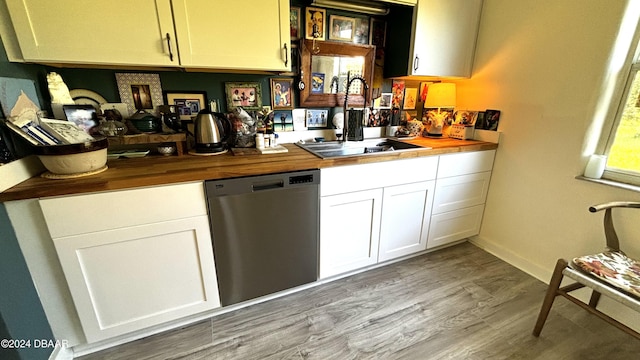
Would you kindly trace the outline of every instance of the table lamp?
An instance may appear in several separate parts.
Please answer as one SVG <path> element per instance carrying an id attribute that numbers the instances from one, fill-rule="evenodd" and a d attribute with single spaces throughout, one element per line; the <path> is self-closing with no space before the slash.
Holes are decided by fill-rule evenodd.
<path id="1" fill-rule="evenodd" d="M 441 137 L 443 127 L 447 119 L 452 114 L 448 111 L 442 112 L 441 108 L 454 108 L 456 105 L 456 85 L 453 83 L 435 83 L 428 86 L 426 100 L 424 106 L 426 108 L 432 108 L 438 110 L 429 110 L 422 120 L 425 126 L 426 136 Z"/>

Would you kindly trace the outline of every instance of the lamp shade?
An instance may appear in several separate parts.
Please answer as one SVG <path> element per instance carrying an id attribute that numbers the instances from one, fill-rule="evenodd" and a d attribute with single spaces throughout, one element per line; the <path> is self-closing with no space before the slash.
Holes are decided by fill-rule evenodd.
<path id="1" fill-rule="evenodd" d="M 456 105 L 456 85 L 453 83 L 435 83 L 428 86 L 426 99 L 425 104 L 425 108 L 454 108 Z"/>

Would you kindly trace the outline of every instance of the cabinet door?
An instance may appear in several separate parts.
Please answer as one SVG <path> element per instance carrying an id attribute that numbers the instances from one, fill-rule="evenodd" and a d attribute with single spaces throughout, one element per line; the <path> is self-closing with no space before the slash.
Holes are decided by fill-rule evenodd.
<path id="1" fill-rule="evenodd" d="M 378 259 L 382 261 L 388 260 L 426 250 L 429 224 L 430 220 L 434 189 L 434 181 L 428 181 L 384 188 L 382 215 L 380 230 L 380 245 Z"/>
<path id="2" fill-rule="evenodd" d="M 475 235 L 479 233 L 484 208 L 484 204 L 476 206 L 434 215 L 432 215 L 427 244 L 428 249 L 454 242 Z"/>
<path id="3" fill-rule="evenodd" d="M 173 0 L 174 18 L 181 61 L 184 67 L 213 67 L 225 69 L 244 69 L 289 71 L 291 64 L 290 53 L 289 0 L 234 1 L 218 0 Z"/>
<path id="4" fill-rule="evenodd" d="M 324 278 L 353 270 L 377 263 L 378 253 L 382 199 L 382 189 L 370 190 L 338 195 L 321 197 L 320 264 L 320 278 Z"/>
<path id="5" fill-rule="evenodd" d="M 178 61 L 170 4 L 169 0 L 104 1 L 79 2 L 75 0 L 44 1 L 40 0 L 6 0 L 7 5 L 24 59 L 28 61 L 59 63 L 68 63 L 178 66 Z M 173 49 L 173 60 L 169 50 Z"/>
<path id="6" fill-rule="evenodd" d="M 54 243 L 88 343 L 94 342 L 190 315 L 220 306 L 208 220 L 206 215 L 196 217 L 58 238 L 54 238 Z"/>
<path id="7" fill-rule="evenodd" d="M 437 214 L 485 203 L 490 181 L 491 171 L 480 173 L 437 179 L 433 206 L 433 214 Z"/>
<path id="8" fill-rule="evenodd" d="M 411 75 L 451 76 L 456 77 L 470 77 L 473 64 L 477 36 L 482 6 L 482 0 L 419 0 L 415 12 L 415 25 L 413 31 L 413 54 L 410 66 Z"/>

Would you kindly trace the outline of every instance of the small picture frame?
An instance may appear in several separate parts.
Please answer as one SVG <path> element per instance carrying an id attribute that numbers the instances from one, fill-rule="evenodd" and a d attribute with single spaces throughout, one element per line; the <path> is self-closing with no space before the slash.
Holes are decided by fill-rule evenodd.
<path id="1" fill-rule="evenodd" d="M 206 109 L 207 103 L 207 96 L 205 91 L 163 91 L 163 95 L 166 105 L 175 105 L 181 120 L 191 120 L 193 116 L 197 115 L 202 109 Z"/>
<path id="2" fill-rule="evenodd" d="M 227 102 L 227 110 L 230 111 L 237 107 L 241 107 L 245 110 L 262 110 L 261 89 L 259 82 L 250 82 L 246 83 L 238 82 L 225 82 L 225 90 Z"/>
<path id="3" fill-rule="evenodd" d="M 379 48 L 384 48 L 386 44 L 386 21 L 374 18 L 371 18 L 370 31 L 369 39 L 370 39 L 372 45 L 374 45 Z"/>
<path id="4" fill-rule="evenodd" d="M 72 105 L 63 105 L 63 111 L 67 120 L 75 124 L 86 132 L 89 133 L 93 127 L 95 127 L 98 123 L 97 115 L 96 110 L 92 105 L 82 104 Z"/>
<path id="5" fill-rule="evenodd" d="M 354 37 L 355 23 L 355 18 L 348 17 L 335 15 L 330 15 L 329 39 L 333 40 L 346 41 L 353 41 Z"/>
<path id="6" fill-rule="evenodd" d="M 420 102 L 424 103 L 426 100 L 429 85 L 433 83 L 434 82 L 420 82 L 419 87 L 419 96 Z"/>
<path id="7" fill-rule="evenodd" d="M 404 101 L 403 110 L 414 110 L 416 107 L 418 89 L 416 88 L 406 88 L 405 90 Z"/>
<path id="8" fill-rule="evenodd" d="M 328 110 L 316 110 L 308 109 L 306 115 L 306 120 L 307 128 L 326 128 L 327 126 Z"/>
<path id="9" fill-rule="evenodd" d="M 163 97 L 159 74 L 135 73 L 115 73 L 116 77 L 117 85 L 121 100 L 121 102 L 126 103 L 130 113 L 132 114 L 139 110 L 144 110 L 154 114 L 158 106 L 163 105 Z"/>
<path id="10" fill-rule="evenodd" d="M 380 103 L 379 108 L 382 109 L 390 109 L 391 107 L 392 97 L 392 93 L 382 93 L 380 97 Z"/>
<path id="11" fill-rule="evenodd" d="M 324 9 L 312 7 L 305 7 L 305 38 L 308 39 L 325 40 L 326 16 L 326 10 Z"/>
<path id="12" fill-rule="evenodd" d="M 484 125 L 483 129 L 488 130 L 497 131 L 501 112 L 498 110 L 487 109 L 485 112 Z"/>
<path id="13" fill-rule="evenodd" d="M 311 94 L 321 94 L 325 93 L 325 74 L 323 73 L 313 72 L 312 74 L 311 89 Z"/>
<path id="14" fill-rule="evenodd" d="M 402 109 L 404 98 L 405 83 L 404 80 L 392 80 L 392 108 Z"/>
<path id="15" fill-rule="evenodd" d="M 300 22 L 301 8 L 299 7 L 291 7 L 290 10 L 290 36 L 292 41 L 300 39 Z"/>
<path id="16" fill-rule="evenodd" d="M 279 132 L 285 132 L 294 131 L 294 123 L 292 114 L 292 110 L 275 110 L 273 113 L 273 122 L 272 126 L 274 131 Z"/>
<path id="17" fill-rule="evenodd" d="M 355 18 L 355 29 L 353 38 L 353 42 L 357 44 L 367 45 L 369 44 L 370 24 L 369 18 Z"/>
<path id="18" fill-rule="evenodd" d="M 290 78 L 286 79 L 281 79 L 274 78 L 270 79 L 271 99 L 271 105 L 274 110 L 285 109 L 289 110 L 293 108 L 292 95 L 293 79 Z"/>
<path id="19" fill-rule="evenodd" d="M 471 126 L 475 127 L 478 117 L 478 111 L 462 110 L 457 110 L 454 114 L 453 124 L 458 124 L 466 126 Z"/>

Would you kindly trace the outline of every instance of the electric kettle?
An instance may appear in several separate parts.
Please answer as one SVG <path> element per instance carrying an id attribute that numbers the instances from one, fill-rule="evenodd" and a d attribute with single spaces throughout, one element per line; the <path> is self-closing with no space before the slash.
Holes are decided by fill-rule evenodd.
<path id="1" fill-rule="evenodd" d="M 226 143 L 231 132 L 231 124 L 224 114 L 213 112 L 205 109 L 200 111 L 197 115 L 194 121 L 195 153 L 215 153 L 224 151 L 226 148 Z"/>

